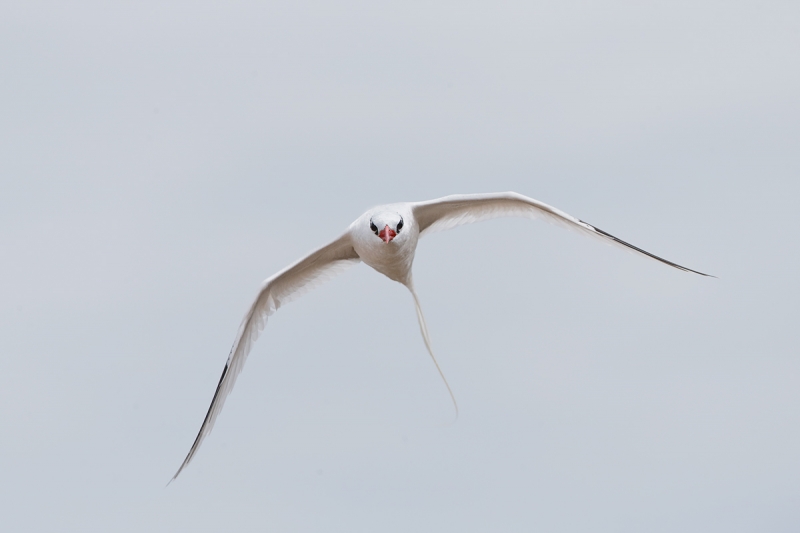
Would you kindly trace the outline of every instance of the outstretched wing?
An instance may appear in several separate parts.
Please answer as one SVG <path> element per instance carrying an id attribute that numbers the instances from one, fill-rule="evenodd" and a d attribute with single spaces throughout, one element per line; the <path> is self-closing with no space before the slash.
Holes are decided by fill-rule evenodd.
<path id="1" fill-rule="evenodd" d="M 710 275 L 685 267 L 657 256 L 624 241 L 598 228 L 544 203 L 513 192 L 465 195 L 453 195 L 433 200 L 412 204 L 412 209 L 418 224 L 421 236 L 434 232 L 452 228 L 461 225 L 501 217 L 516 216 L 530 218 L 540 218 L 579 232 L 601 238 L 606 242 L 622 246 L 678 269 L 706 276 Z"/>
<path id="2" fill-rule="evenodd" d="M 209 434 L 238 375 L 242 369 L 249 351 L 265 326 L 268 318 L 280 307 L 361 260 L 354 249 L 350 235 L 346 233 L 336 240 L 310 254 L 264 281 L 257 297 L 244 317 L 224 368 L 213 398 L 199 432 L 187 456 L 172 479 L 174 480 L 189 463 L 197 451 L 204 438 Z"/>

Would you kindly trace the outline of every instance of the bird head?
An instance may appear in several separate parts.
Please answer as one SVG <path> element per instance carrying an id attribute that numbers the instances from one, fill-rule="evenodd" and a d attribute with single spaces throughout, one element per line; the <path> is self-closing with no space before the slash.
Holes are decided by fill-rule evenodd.
<path id="1" fill-rule="evenodd" d="M 401 231 L 404 225 L 403 217 L 397 213 L 382 213 L 371 216 L 369 223 L 370 230 L 383 241 L 387 244 L 391 242 Z"/>

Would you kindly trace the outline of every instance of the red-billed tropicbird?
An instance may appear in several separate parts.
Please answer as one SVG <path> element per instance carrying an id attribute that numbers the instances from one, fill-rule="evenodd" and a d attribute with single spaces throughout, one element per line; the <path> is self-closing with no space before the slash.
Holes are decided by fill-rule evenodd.
<path id="1" fill-rule="evenodd" d="M 266 324 L 268 317 L 284 304 L 349 267 L 361 261 L 393 280 L 405 285 L 412 294 L 424 343 L 455 404 L 455 399 L 433 354 L 426 325 L 412 281 L 412 266 L 419 238 L 433 232 L 493 218 L 511 216 L 543 219 L 624 247 L 681 270 L 709 276 L 659 257 L 621 240 L 585 222 L 546 204 L 513 192 L 484 194 L 454 195 L 423 202 L 387 204 L 370 209 L 353 222 L 341 236 L 265 280 L 255 300 L 242 321 L 211 403 L 199 432 L 187 456 L 173 478 L 173 481 L 193 458 L 203 440 L 210 432 L 253 344 Z"/>

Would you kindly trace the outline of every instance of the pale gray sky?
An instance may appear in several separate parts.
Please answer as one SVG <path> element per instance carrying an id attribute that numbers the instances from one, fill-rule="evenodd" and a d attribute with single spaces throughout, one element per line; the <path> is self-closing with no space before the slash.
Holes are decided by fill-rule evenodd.
<path id="1" fill-rule="evenodd" d="M 795 2 L 530 2 L 144 3 L 4 3 L 0 8 L 0 424 L 0 520 L 7 531 L 566 532 L 794 532 L 800 527 L 800 363 L 798 352 L 800 141 L 800 6 Z M 719 276 L 718 280 L 689 275 L 532 220 L 498 220 L 434 235 L 420 244 L 414 274 L 437 354 L 461 407 L 458 421 L 418 333 L 412 302 L 405 289 L 361 265 L 279 311 L 269 322 L 213 432 L 189 468 L 164 489 L 195 438 L 241 318 L 263 279 L 333 237 L 367 208 L 380 203 L 510 189 L 546 202 L 672 261 Z"/>

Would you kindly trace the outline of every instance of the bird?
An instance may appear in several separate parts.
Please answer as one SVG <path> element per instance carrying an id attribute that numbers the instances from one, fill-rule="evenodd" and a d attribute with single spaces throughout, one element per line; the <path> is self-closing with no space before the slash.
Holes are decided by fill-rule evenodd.
<path id="1" fill-rule="evenodd" d="M 459 407 L 433 352 L 427 326 L 413 282 L 412 267 L 419 239 L 428 234 L 467 224 L 500 217 L 519 217 L 544 220 L 601 240 L 683 271 L 709 277 L 713 276 L 685 267 L 650 253 L 547 204 L 514 192 L 478 194 L 458 194 L 421 202 L 406 202 L 382 205 L 370 209 L 357 218 L 339 237 L 312 252 L 263 281 L 257 296 L 242 320 L 208 410 L 191 448 L 170 483 L 186 468 L 213 427 L 253 345 L 265 327 L 268 317 L 284 305 L 359 262 L 363 262 L 388 278 L 405 286 L 410 292 L 414 302 L 420 331 L 427 350 L 453 402 L 457 415 Z"/>

